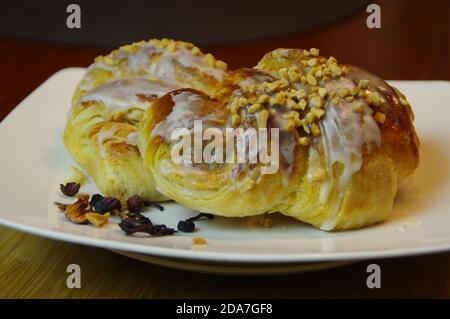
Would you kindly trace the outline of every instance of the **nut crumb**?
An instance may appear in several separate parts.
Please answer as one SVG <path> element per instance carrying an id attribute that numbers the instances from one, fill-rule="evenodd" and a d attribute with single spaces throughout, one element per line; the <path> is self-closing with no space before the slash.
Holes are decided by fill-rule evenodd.
<path id="1" fill-rule="evenodd" d="M 110 214 L 108 213 L 102 215 L 94 212 L 89 212 L 85 214 L 86 220 L 91 224 L 96 227 L 101 227 L 108 223 L 108 220 L 110 216 Z"/>
<path id="2" fill-rule="evenodd" d="M 263 216 L 259 219 L 259 223 L 265 228 L 271 228 L 273 225 L 273 219 L 267 216 Z"/>
<path id="3" fill-rule="evenodd" d="M 201 237 L 193 237 L 192 240 L 192 244 L 201 245 L 203 245 L 207 243 L 206 239 L 205 239 Z"/>

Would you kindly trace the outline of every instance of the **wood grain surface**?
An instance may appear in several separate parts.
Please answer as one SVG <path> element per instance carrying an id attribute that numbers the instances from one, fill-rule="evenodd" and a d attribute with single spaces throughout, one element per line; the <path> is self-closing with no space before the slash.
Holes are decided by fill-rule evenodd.
<path id="1" fill-rule="evenodd" d="M 427 297 L 450 298 L 450 253 L 404 258 L 360 262 L 330 270 L 286 276 L 242 277 L 196 274 L 159 267 L 130 259 L 105 250 L 51 240 L 0 227 L 0 298 L 130 298 L 187 297 L 191 298 L 222 297 L 291 297 Z M 385 0 L 378 1 L 382 9 L 382 28 L 377 30 L 367 28 L 365 23 L 367 14 L 362 12 L 331 25 L 303 34 L 260 42 L 232 45 L 225 47 L 206 48 L 217 57 L 229 62 L 232 68 L 254 65 L 265 52 L 278 47 L 319 47 L 323 54 L 336 56 L 339 61 L 359 65 L 387 79 L 409 79 L 450 80 L 450 1 L 445 0 L 427 1 Z M 94 48 L 75 48 L 48 44 L 27 42 L 0 37 L 0 119 L 4 118 L 18 103 L 47 78 L 61 68 L 76 66 L 88 66 L 94 57 L 108 51 Z M 382 269 L 382 289 L 367 289 L 366 284 L 366 265 L 376 262 Z M 73 263 L 79 264 L 82 270 L 82 289 L 69 289 L 66 285 L 66 266 Z"/>

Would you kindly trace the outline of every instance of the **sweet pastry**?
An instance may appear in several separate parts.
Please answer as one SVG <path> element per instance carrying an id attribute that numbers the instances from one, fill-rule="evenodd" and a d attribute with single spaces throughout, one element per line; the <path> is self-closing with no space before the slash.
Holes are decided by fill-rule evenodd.
<path id="1" fill-rule="evenodd" d="M 69 114 L 64 136 L 64 144 L 73 157 L 90 175 L 103 194 L 124 200 L 136 194 L 149 201 L 158 201 L 166 199 L 156 189 L 151 173 L 143 167 L 140 154 L 136 145 L 137 127 L 144 111 L 153 100 L 173 90 L 181 88 L 194 88 L 209 94 L 215 93 L 215 87 L 222 79 L 226 73 L 227 66 L 224 62 L 217 60 L 210 54 L 204 54 L 195 46 L 189 43 L 165 39 L 145 41 L 124 46 L 105 56 L 98 57 L 89 68 L 77 87 L 72 100 L 72 108 Z"/>
<path id="2" fill-rule="evenodd" d="M 161 193 L 187 207 L 208 213 L 225 216 L 249 216 L 269 212 L 279 212 L 325 230 L 341 230 L 358 228 L 385 220 L 391 210 L 399 182 L 414 171 L 419 161 L 419 142 L 413 126 L 413 113 L 404 95 L 373 74 L 353 66 L 339 64 L 333 57 L 327 58 L 320 56 L 318 50 L 278 49 L 265 55 L 255 68 L 237 70 L 227 75 L 213 93 L 192 89 L 175 90 L 155 100 L 145 112 L 138 138 L 138 144 L 145 166 Z M 278 138 L 270 136 L 267 142 L 271 150 L 275 142 L 279 150 L 279 164 L 276 172 L 262 173 L 272 165 L 262 161 L 238 163 L 234 152 L 234 161 L 222 163 L 201 161 L 197 163 L 191 159 L 195 146 L 182 154 L 188 160 L 174 161 L 173 154 L 178 142 L 172 138 L 174 130 L 184 128 L 195 134 L 195 121 L 202 121 L 201 133 L 213 127 L 223 132 L 230 128 L 246 130 L 250 128 L 271 130 L 278 129 Z M 215 150 L 214 155 L 223 158 L 224 154 Z M 249 136 L 240 137 L 245 141 L 252 140 Z"/>

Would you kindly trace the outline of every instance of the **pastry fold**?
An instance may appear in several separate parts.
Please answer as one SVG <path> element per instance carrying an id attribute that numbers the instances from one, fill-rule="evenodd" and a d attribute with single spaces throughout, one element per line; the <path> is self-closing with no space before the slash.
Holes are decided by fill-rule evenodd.
<path id="1" fill-rule="evenodd" d="M 157 191 L 151 172 L 144 168 L 140 154 L 136 144 L 138 129 L 144 110 L 151 105 L 152 101 L 175 89 L 184 88 L 193 88 L 201 90 L 207 94 L 215 93 L 215 87 L 227 73 L 225 63 L 216 59 L 210 54 L 203 54 L 194 44 L 165 39 L 145 41 L 123 46 L 107 55 L 98 57 L 89 68 L 76 89 L 72 100 L 72 104 L 64 134 L 64 144 L 75 160 L 88 172 L 104 196 L 111 196 L 124 200 L 136 194 L 149 201 L 159 201 L 168 199 Z"/>
<path id="2" fill-rule="evenodd" d="M 155 100 L 145 113 L 139 130 L 138 145 L 146 169 L 161 193 L 187 207 L 212 214 L 234 217 L 279 212 L 325 230 L 341 230 L 357 228 L 383 221 L 390 214 L 399 182 L 414 171 L 419 162 L 419 142 L 413 126 L 413 113 L 404 95 L 373 74 L 351 65 L 341 65 L 333 58 L 320 57 L 318 50 L 278 49 L 265 55 L 255 68 L 237 70 L 226 75 L 213 92 L 190 89 L 175 90 Z M 278 171 L 267 174 L 268 163 L 234 163 L 194 163 L 173 161 L 173 151 L 177 144 L 171 135 L 175 129 L 183 128 L 194 132 L 195 121 L 201 121 L 203 133 L 213 127 L 225 132 L 227 128 L 279 130 L 278 139 L 267 138 L 269 147 L 277 142 L 279 150 Z"/>

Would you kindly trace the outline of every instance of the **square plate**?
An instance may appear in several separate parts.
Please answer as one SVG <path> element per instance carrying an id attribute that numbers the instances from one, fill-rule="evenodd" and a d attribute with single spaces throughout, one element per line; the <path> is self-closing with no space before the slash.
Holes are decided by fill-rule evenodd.
<path id="1" fill-rule="evenodd" d="M 125 236 L 119 228 L 115 219 L 103 228 L 70 224 L 52 203 L 56 200 L 67 201 L 58 193 L 59 183 L 65 180 L 73 163 L 62 143 L 62 135 L 73 91 L 85 70 L 81 68 L 70 68 L 59 71 L 46 81 L 9 114 L 0 125 L 0 224 L 20 230 L 55 239 L 121 251 L 129 255 L 137 253 L 161 260 L 174 260 L 194 263 L 230 265 L 297 265 L 304 263 L 338 261 L 400 256 L 445 251 L 450 249 L 450 126 L 447 121 L 450 116 L 450 82 L 438 81 L 393 81 L 389 82 L 405 93 L 413 107 L 416 117 L 415 124 L 421 143 L 421 161 L 418 170 L 401 185 L 392 215 L 387 222 L 362 229 L 343 232 L 325 232 L 289 218 L 275 215 L 273 228 L 264 228 L 259 225 L 257 217 L 247 218 L 216 218 L 211 221 L 201 221 L 197 222 L 198 230 L 192 234 L 180 234 L 157 238 Z M 154 222 L 176 227 L 178 220 L 193 216 L 196 212 L 174 203 L 164 203 L 165 211 L 150 209 L 147 214 Z M 207 239 L 207 245 L 193 245 L 191 240 L 196 235 Z M 89 183 L 81 190 L 90 193 L 95 191 L 95 185 Z"/>

